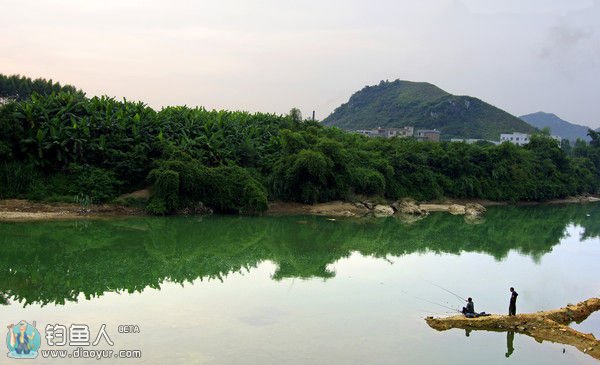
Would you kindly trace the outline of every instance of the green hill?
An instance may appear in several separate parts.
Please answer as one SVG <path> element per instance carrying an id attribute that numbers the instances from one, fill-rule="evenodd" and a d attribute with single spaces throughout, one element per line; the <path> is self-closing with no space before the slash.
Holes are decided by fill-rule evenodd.
<path id="1" fill-rule="evenodd" d="M 397 80 L 392 82 L 382 81 L 379 85 L 366 87 L 352 95 L 349 101 L 339 107 L 322 122 L 326 125 L 335 126 L 348 130 L 365 129 L 380 127 L 400 127 L 408 125 L 424 129 L 437 129 L 441 131 L 443 140 L 453 137 L 476 138 L 499 140 L 500 133 L 520 132 L 527 133 L 534 133 L 536 129 L 518 118 L 477 98 L 466 96 L 458 96 L 450 94 L 432 84 L 426 83 Z"/>
<path id="2" fill-rule="evenodd" d="M 550 128 L 551 133 L 565 139 L 567 139 L 573 142 L 580 138 L 588 142 L 592 139 L 588 135 L 589 127 L 571 123 L 560 118 L 554 114 L 542 112 L 533 113 L 519 117 L 529 124 L 539 129 Z"/>

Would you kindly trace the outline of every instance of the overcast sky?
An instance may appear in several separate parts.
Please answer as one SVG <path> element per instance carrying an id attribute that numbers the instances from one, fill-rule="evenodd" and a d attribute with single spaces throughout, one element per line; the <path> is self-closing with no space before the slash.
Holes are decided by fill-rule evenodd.
<path id="1" fill-rule="evenodd" d="M 167 105 L 201 105 L 206 107 L 282 113 L 297 105 L 307 116 L 314 108 L 320 120 L 359 89 L 386 80 L 400 79 L 432 82 L 450 93 L 475 96 L 517 115 L 540 111 L 552 112 L 569 121 L 595 127 L 600 127 L 600 0 L 368 0 L 100 0 L 0 0 L 0 73 L 50 78 L 82 88 L 90 95 L 106 94 L 145 102 L 156 108 Z"/>

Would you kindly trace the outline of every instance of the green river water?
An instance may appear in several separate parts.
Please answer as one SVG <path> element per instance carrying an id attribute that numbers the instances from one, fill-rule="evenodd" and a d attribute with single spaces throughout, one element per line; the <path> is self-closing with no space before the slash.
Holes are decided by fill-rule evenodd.
<path id="1" fill-rule="evenodd" d="M 142 359 L 51 359 L 40 356 L 30 363 L 181 364 L 595 364 L 599 361 L 566 345 L 537 342 L 529 336 L 516 334 L 512 340 L 506 333 L 456 330 L 438 332 L 428 327 L 423 318 L 429 315 L 445 315 L 464 304 L 437 284 L 463 297 L 473 296 L 476 311 L 507 313 L 510 285 L 519 292 L 517 312 L 529 312 L 556 308 L 600 295 L 600 204 L 556 206 L 492 207 L 478 224 L 466 222 L 463 217 L 440 213 L 410 224 L 397 219 L 339 219 L 332 221 L 322 217 L 207 217 L 133 218 L 109 220 L 18 223 L 0 223 L 0 310 L 4 332 L 8 324 L 24 320 L 34 323 L 42 336 L 42 349 L 77 349 L 47 345 L 45 326 L 83 324 L 89 326 L 92 342 L 103 323 L 114 347 L 104 342 L 86 349 L 141 350 Z M 600 312 L 573 328 L 600 336 Z M 140 333 L 119 333 L 119 325 L 137 325 Z M 0 363 L 24 361 L 10 360 L 0 353 Z"/>

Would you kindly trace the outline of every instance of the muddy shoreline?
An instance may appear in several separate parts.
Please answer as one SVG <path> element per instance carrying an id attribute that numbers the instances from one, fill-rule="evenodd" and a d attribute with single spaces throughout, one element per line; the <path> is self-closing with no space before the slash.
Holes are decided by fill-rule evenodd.
<path id="1" fill-rule="evenodd" d="M 133 216 L 140 216 L 145 215 L 144 209 L 111 204 L 93 205 L 82 207 L 81 205 L 70 203 L 55 203 L 39 202 L 17 199 L 8 199 L 6 200 L 0 200 L 0 221 L 33 221 L 94 219 Z"/>
<path id="2" fill-rule="evenodd" d="M 515 203 L 473 199 L 451 199 L 423 202 L 419 203 L 408 199 L 410 202 L 414 203 L 415 207 L 427 212 L 447 212 L 451 214 L 460 215 L 465 214 L 465 208 L 471 205 L 486 207 L 511 205 L 520 206 L 545 205 L 570 204 L 582 204 L 600 202 L 600 198 L 593 196 L 573 197 L 542 202 L 519 202 Z M 341 217 L 362 216 L 369 212 L 362 207 L 365 203 L 358 204 L 354 202 L 332 201 L 334 202 L 320 203 L 313 205 L 309 205 L 291 202 L 271 202 L 265 215 L 318 215 L 336 217 Z M 384 206 L 388 205 L 393 206 L 393 204 L 383 204 Z"/>
<path id="3" fill-rule="evenodd" d="M 84 207 L 78 204 L 70 203 L 59 203 L 37 202 L 19 199 L 0 200 L 0 221 L 33 221 L 95 219 L 135 216 L 145 216 L 146 214 L 143 208 L 113 204 L 91 205 Z M 282 202 L 276 201 L 269 204 L 269 208 L 265 215 L 270 216 L 295 215 L 312 215 L 334 217 L 360 217 L 371 214 L 377 209 L 381 209 L 381 216 L 392 215 L 402 213 L 396 210 L 387 212 L 384 208 L 394 206 L 386 203 L 379 204 L 355 202 L 335 201 L 310 205 L 291 202 Z M 451 214 L 465 214 L 465 208 L 469 205 L 479 205 L 484 207 L 506 205 L 512 203 L 481 200 L 448 199 L 441 201 L 434 201 L 418 203 L 411 200 L 415 207 L 427 213 L 432 212 L 447 212 Z M 580 204 L 600 201 L 599 197 L 573 197 L 569 198 L 542 202 L 519 202 L 514 205 Z"/>

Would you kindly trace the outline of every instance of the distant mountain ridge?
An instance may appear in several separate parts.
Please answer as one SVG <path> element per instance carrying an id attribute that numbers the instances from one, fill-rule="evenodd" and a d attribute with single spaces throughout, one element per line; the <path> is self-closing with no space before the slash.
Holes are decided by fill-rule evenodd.
<path id="1" fill-rule="evenodd" d="M 588 127 L 572 123 L 564 120 L 552 113 L 538 112 L 521 116 L 520 118 L 531 125 L 539 129 L 550 128 L 551 134 L 573 141 L 579 138 L 586 141 L 590 141 L 591 139 L 587 134 L 590 127 Z"/>
<path id="2" fill-rule="evenodd" d="M 383 81 L 375 86 L 368 86 L 353 94 L 347 102 L 339 107 L 322 122 L 326 125 L 335 126 L 348 130 L 365 129 L 380 127 L 401 127 L 410 125 L 420 129 L 436 129 L 440 130 L 444 139 L 453 137 L 468 138 L 481 138 L 498 140 L 501 133 L 521 132 L 526 133 L 534 133 L 536 129 L 522 120 L 502 110 L 473 97 L 453 95 L 429 83 L 396 80 L 391 82 Z"/>

